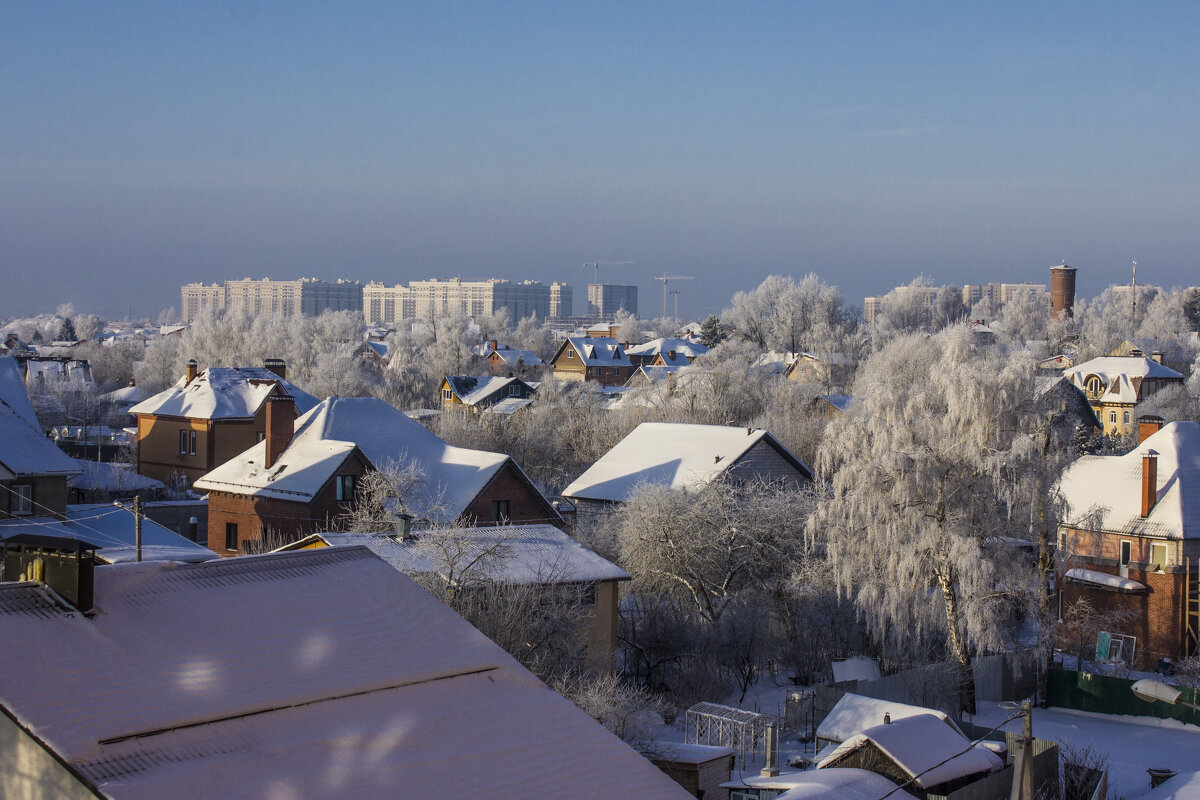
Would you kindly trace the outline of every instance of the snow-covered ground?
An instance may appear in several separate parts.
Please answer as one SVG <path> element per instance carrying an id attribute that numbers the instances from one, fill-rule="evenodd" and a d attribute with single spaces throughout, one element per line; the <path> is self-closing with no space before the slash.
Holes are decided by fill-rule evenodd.
<path id="1" fill-rule="evenodd" d="M 1195 770 L 1200 764 L 1200 728 L 1175 721 L 1155 718 L 1105 715 L 1058 708 L 1034 708 L 1034 735 L 1040 738 L 1066 742 L 1075 747 L 1090 746 L 1097 752 L 1108 756 L 1110 768 L 1109 797 L 1129 800 L 1145 795 L 1150 789 L 1147 769 L 1163 767 L 1179 771 Z M 991 727 L 1012 714 L 995 703 L 980 703 L 980 713 L 969 719 L 977 725 Z M 1019 731 L 1021 721 L 1015 720 L 1003 726 L 1004 730 Z"/>

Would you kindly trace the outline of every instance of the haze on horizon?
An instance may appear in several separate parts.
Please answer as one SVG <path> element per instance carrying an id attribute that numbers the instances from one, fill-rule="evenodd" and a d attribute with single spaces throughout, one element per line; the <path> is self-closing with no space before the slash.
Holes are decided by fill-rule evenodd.
<path id="1" fill-rule="evenodd" d="M 180 283 L 252 277 L 381 280 L 389 284 L 430 277 L 566 280 L 583 296 L 592 259 L 635 262 L 600 273 L 603 281 L 641 285 L 643 316 L 657 315 L 662 294 L 653 274 L 695 275 L 679 305 L 689 318 L 720 309 L 769 274 L 816 272 L 854 301 L 926 273 L 934 282 L 1048 281 L 1047 267 L 1064 259 L 1078 268 L 1081 297 L 1128 279 L 1130 260 L 1138 259 L 1140 283 L 1194 285 L 1200 241 L 1200 64 L 1195 57 L 1200 15 L 1197 4 L 975 4 L 611 3 L 589 8 L 559 3 L 362 4 L 345 7 L 273 2 L 208 4 L 20 2 L 0 6 L 0 242 L 0 318 L 51 310 L 61 302 L 109 317 L 152 315 L 179 302 Z"/>

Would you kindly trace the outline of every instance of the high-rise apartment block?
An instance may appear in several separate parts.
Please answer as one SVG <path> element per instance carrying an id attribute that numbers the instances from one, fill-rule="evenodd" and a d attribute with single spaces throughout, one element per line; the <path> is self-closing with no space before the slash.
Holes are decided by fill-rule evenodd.
<path id="1" fill-rule="evenodd" d="M 571 286 L 565 283 L 554 282 L 550 284 L 550 319 L 562 319 L 573 316 L 573 291 Z"/>
<path id="2" fill-rule="evenodd" d="M 638 313 L 638 287 L 634 285 L 623 285 L 597 284 L 588 284 L 587 305 L 587 316 L 592 317 L 611 318 L 620 310 L 624 310 L 635 315 Z"/>
<path id="3" fill-rule="evenodd" d="M 922 286 L 898 286 L 894 291 L 899 294 L 908 295 L 917 293 L 916 303 L 927 310 L 931 320 L 940 289 L 936 287 Z M 864 298 L 864 320 L 868 325 L 873 324 L 883 308 L 883 296 L 872 296 Z"/>
<path id="4" fill-rule="evenodd" d="M 207 286 L 198 283 L 185 285 L 181 290 L 181 306 L 184 323 L 190 323 L 204 310 L 232 310 L 258 316 L 291 316 L 299 314 L 316 316 L 327 311 L 347 310 L 362 311 L 363 289 L 361 283 L 341 279 L 331 282 L 308 278 L 291 281 L 276 281 L 266 278 L 259 280 L 246 278 Z"/>
<path id="5" fill-rule="evenodd" d="M 982 300 L 987 299 L 998 306 L 1006 303 L 1018 295 L 1045 295 L 1047 291 L 1045 284 L 1028 282 L 1018 283 L 994 283 L 974 285 L 970 284 L 965 285 L 962 290 L 963 303 L 969 309 Z"/>
<path id="6" fill-rule="evenodd" d="M 388 287 L 381 283 L 372 283 L 364 288 L 364 316 L 368 324 L 389 324 L 402 320 L 420 319 L 431 320 L 443 316 L 462 316 L 475 317 L 497 313 L 502 309 L 507 309 L 511 320 L 515 321 L 532 316 L 542 320 L 564 316 L 559 309 L 570 310 L 571 287 L 565 284 L 548 285 L 533 281 L 512 282 L 501 279 L 490 279 L 479 281 L 466 281 L 456 278 L 447 280 L 431 279 Z"/>

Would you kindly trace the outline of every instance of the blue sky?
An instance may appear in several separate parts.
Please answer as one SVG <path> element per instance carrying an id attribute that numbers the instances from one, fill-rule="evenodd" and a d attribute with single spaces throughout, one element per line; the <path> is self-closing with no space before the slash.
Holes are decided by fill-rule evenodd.
<path id="1" fill-rule="evenodd" d="M 661 290 L 651 275 L 694 274 L 679 302 L 685 316 L 716 310 L 768 274 L 817 272 L 855 301 L 923 273 L 938 282 L 1047 279 L 1047 267 L 1064 259 L 1078 268 L 1081 295 L 1127 279 L 1131 259 L 1139 260 L 1139 280 L 1170 286 L 1196 284 L 1200 245 L 1200 4 L 752 3 L 361 3 L 348 8 L 302 3 L 66 3 L 13 1 L 0 7 L 0 317 L 51 309 L 60 302 L 113 317 L 178 305 L 180 283 L 246 277 L 345 277 L 394 283 L 433 276 L 566 280 L 583 296 L 589 260 L 633 261 L 602 273 L 603 280 L 640 284 L 644 316 L 661 310 Z"/>

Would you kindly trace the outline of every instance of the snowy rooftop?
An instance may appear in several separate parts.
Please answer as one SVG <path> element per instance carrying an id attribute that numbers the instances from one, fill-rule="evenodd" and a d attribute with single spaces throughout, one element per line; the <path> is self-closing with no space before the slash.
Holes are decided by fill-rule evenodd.
<path id="1" fill-rule="evenodd" d="M 891 758 L 921 788 L 928 788 L 978 773 L 988 773 L 1003 766 L 1001 758 L 981 745 L 972 746 L 970 740 L 944 723 L 943 719 L 931 714 L 921 714 L 877 725 L 850 737 L 819 762 L 818 769 L 832 767 L 855 751 L 872 743 Z"/>
<path id="2" fill-rule="evenodd" d="M 82 473 L 68 480 L 68 485 L 73 488 L 84 490 L 106 490 L 116 492 L 127 491 L 131 493 L 141 490 L 158 489 L 165 489 L 165 485 L 159 481 L 137 473 L 132 464 L 101 462 L 78 459 L 72 459 Z"/>
<path id="3" fill-rule="evenodd" d="M 646 380 L 653 384 L 658 384 L 667 382 L 672 375 L 677 375 L 682 370 L 684 365 L 668 366 L 659 366 L 645 365 L 638 368 L 634 375 L 635 376 L 640 373 Z"/>
<path id="4" fill-rule="evenodd" d="M 474 405 L 484 400 L 491 395 L 502 391 L 511 384 L 522 384 L 521 380 L 514 377 L 507 377 L 487 375 L 483 376 L 447 376 L 445 379 L 453 391 L 465 405 Z"/>
<path id="5" fill-rule="evenodd" d="M 135 520 L 131 511 L 108 504 L 68 505 L 65 521 L 48 516 L 14 518 L 0 520 L 0 539 L 22 534 L 31 534 L 75 539 L 95 546 L 98 558 L 110 563 L 132 562 L 136 560 L 135 533 Z M 143 517 L 142 530 L 142 556 L 144 561 L 167 561 L 200 562 L 218 558 L 216 553 L 148 519 Z"/>
<path id="6" fill-rule="evenodd" d="M 0 584 L 0 703 L 108 796 L 124 798 L 359 798 L 409 796 L 505 797 L 558 795 L 566 784 L 574 797 L 686 798 L 686 792 L 585 714 L 545 686 L 470 625 L 364 548 L 336 548 L 219 560 L 201 566 L 148 563 L 96 568 L 94 617 L 65 610 L 38 584 Z M 63 692 L 72 687 L 86 691 L 86 698 Z"/>
<path id="7" fill-rule="evenodd" d="M 408 499 L 415 517 L 447 521 L 459 516 L 509 459 L 506 455 L 451 446 L 420 424 L 378 398 L 328 398 L 296 421 L 294 439 L 270 469 L 264 468 L 266 442 L 261 442 L 202 477 L 194 486 L 201 491 L 224 491 L 303 502 L 311 500 L 356 447 L 378 469 L 393 464 L 413 464 L 424 471 L 425 481 Z"/>
<path id="8" fill-rule="evenodd" d="M 495 414 L 505 416 L 510 415 L 529 405 L 533 402 L 533 398 L 508 397 L 495 403 L 485 409 L 485 413 Z"/>
<path id="9" fill-rule="evenodd" d="M 851 395 L 841 394 L 829 394 L 819 396 L 831 406 L 840 411 L 848 414 L 859 405 L 861 401 Z"/>
<path id="10" fill-rule="evenodd" d="M 624 502 L 640 484 L 662 484 L 678 489 L 702 486 L 729 470 L 744 454 L 761 441 L 768 440 L 811 477 L 812 472 L 763 429 L 675 423 L 642 423 L 566 488 L 562 493 L 565 497 Z"/>
<path id="11" fill-rule="evenodd" d="M 0 358 L 0 478 L 10 479 L 16 476 L 51 475 L 75 475 L 80 471 L 74 461 L 44 436 L 38 423 L 16 362 L 10 358 Z"/>
<path id="12" fill-rule="evenodd" d="M 317 538 L 332 546 L 363 545 L 385 561 L 406 574 L 436 574 L 447 577 L 492 551 L 497 555 L 485 565 L 486 577 L 507 584 L 531 584 L 629 580 L 628 573 L 580 544 L 560 530 L 550 525 L 522 525 L 514 526 L 465 528 L 453 530 L 421 530 L 409 541 L 399 541 L 389 533 L 327 533 L 315 534 L 302 542 Z"/>
<path id="13" fill-rule="evenodd" d="M 901 789 L 885 777 L 863 769 L 847 768 L 828 768 L 828 769 L 782 774 L 774 779 L 748 778 L 744 783 L 732 781 L 722 785 L 731 788 L 736 788 L 742 785 L 753 786 L 770 779 L 775 783 L 787 783 L 788 787 L 776 800 L 828 800 L 833 797 L 839 800 L 877 800 L 886 796 L 890 800 L 915 800 L 914 796 Z"/>
<path id="14" fill-rule="evenodd" d="M 295 399 L 297 414 L 303 414 L 318 404 L 318 400 L 264 367 L 211 367 L 199 373 L 190 384 L 183 377 L 172 387 L 132 407 L 129 413 L 180 417 L 196 419 L 244 419 L 253 418 L 262 404 L 277 384 Z"/>
<path id="15" fill-rule="evenodd" d="M 1137 356 L 1102 356 L 1065 369 L 1062 373 L 1078 386 L 1084 386 L 1088 377 L 1095 375 L 1104 382 L 1109 383 L 1115 376 L 1122 375 L 1130 377 L 1183 379 L 1182 374 L 1149 358 Z"/>
<path id="16" fill-rule="evenodd" d="M 818 727 L 816 737 L 830 741 L 843 742 L 864 730 L 882 723 L 886 713 L 893 721 L 924 714 L 934 715 L 955 731 L 960 731 L 950 718 L 943 712 L 918 706 L 868 697 L 848 692 L 835 705 Z"/>
<path id="17" fill-rule="evenodd" d="M 609 337 L 572 337 L 567 339 L 566 347 L 572 348 L 576 352 L 577 356 L 589 366 L 633 366 L 622 348 L 615 338 Z"/>
<path id="18" fill-rule="evenodd" d="M 1081 568 L 1067 569 L 1065 575 L 1067 579 L 1126 592 L 1143 592 L 1147 587 L 1143 584 L 1134 580 L 1103 572 Z"/>
<path id="19" fill-rule="evenodd" d="M 99 400 L 104 403 L 107 403 L 123 407 L 134 405 L 146 399 L 139 386 L 134 385 L 122 387 L 113 391 L 100 395 Z"/>
<path id="20" fill-rule="evenodd" d="M 709 352 L 709 348 L 698 342 L 680 338 L 667 337 L 652 340 L 647 343 L 630 347 L 627 352 L 632 355 L 652 355 L 660 353 L 666 354 L 672 351 L 687 357 L 694 358 Z"/>
<path id="21" fill-rule="evenodd" d="M 1066 519 L 1068 525 L 1086 526 L 1090 530 L 1097 526 L 1104 531 L 1172 539 L 1200 537 L 1200 424 L 1190 421 L 1169 423 L 1129 453 L 1121 456 L 1085 456 L 1073 463 L 1064 473 L 1060 483 L 1062 494 L 1069 507 Z M 1152 451 L 1157 453 L 1157 501 L 1146 518 L 1140 517 L 1143 456 Z"/>
<path id="22" fill-rule="evenodd" d="M 507 346 L 503 346 L 494 351 L 489 348 L 482 354 L 489 357 L 494 353 L 496 356 L 507 364 L 514 365 L 522 364 L 532 366 L 540 365 L 544 363 L 535 351 L 514 349 Z"/>

